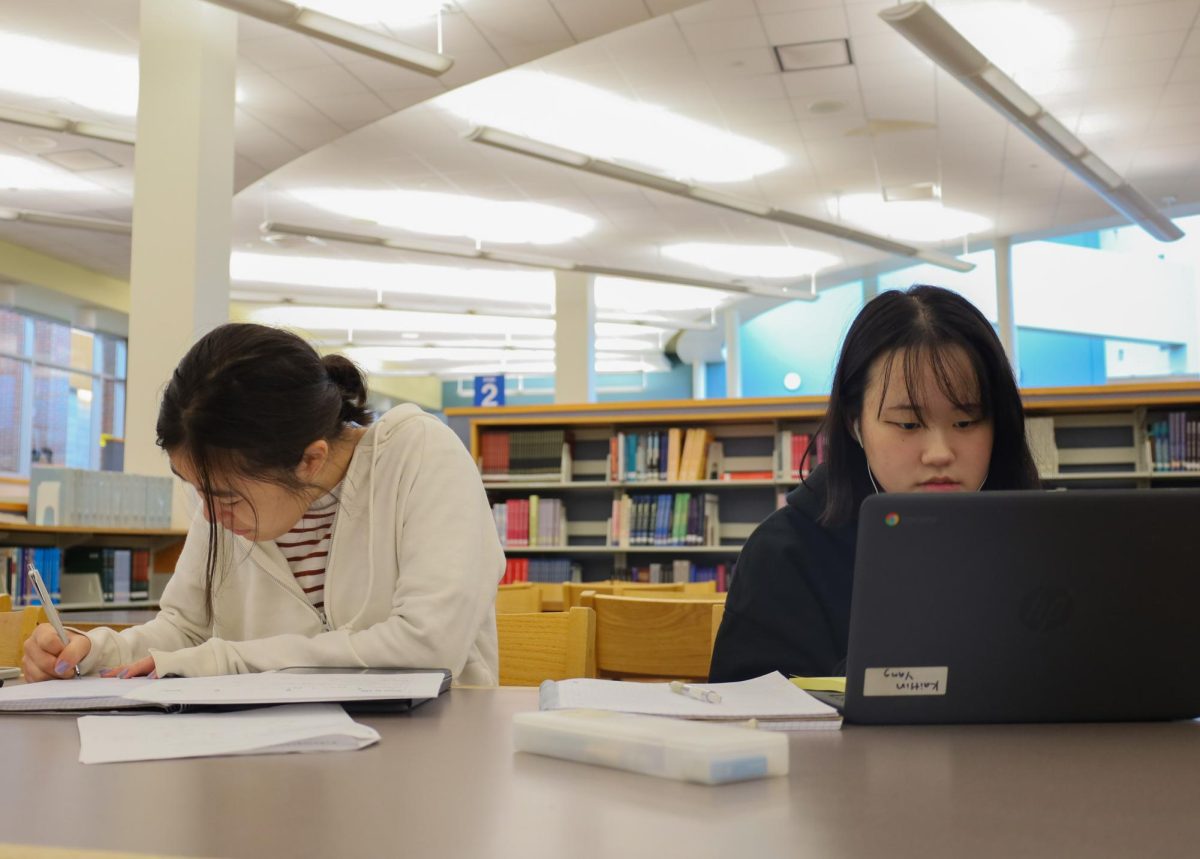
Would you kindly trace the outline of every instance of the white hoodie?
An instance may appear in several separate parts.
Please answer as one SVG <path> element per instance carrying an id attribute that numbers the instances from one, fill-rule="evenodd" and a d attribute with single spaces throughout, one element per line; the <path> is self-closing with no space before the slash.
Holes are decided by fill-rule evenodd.
<path id="1" fill-rule="evenodd" d="M 389 411 L 361 437 L 347 469 L 333 530 L 325 582 L 326 624 L 308 601 L 274 541 L 254 543 L 221 530 L 221 556 L 211 625 L 204 622 L 204 583 L 209 525 L 199 513 L 193 521 L 175 570 L 163 594 L 156 619 L 118 633 L 103 628 L 87 632 L 94 646 L 79 668 L 89 673 L 152 655 L 158 675 L 198 676 L 255 672 L 294 666 L 447 668 L 461 684 L 492 685 L 499 680 L 494 600 L 505 562 L 481 480 L 466 448 L 450 429 L 414 405 L 403 405 Z"/>

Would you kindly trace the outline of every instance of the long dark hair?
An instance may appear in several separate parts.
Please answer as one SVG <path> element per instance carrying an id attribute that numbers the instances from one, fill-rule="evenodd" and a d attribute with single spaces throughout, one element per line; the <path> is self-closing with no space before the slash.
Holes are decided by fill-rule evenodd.
<path id="1" fill-rule="evenodd" d="M 930 285 L 916 285 L 905 291 L 886 291 L 867 303 L 852 324 L 844 341 L 833 379 L 828 408 L 818 433 L 825 435 L 827 487 L 821 523 L 831 527 L 854 520 L 863 498 L 872 490 L 865 480 L 868 466 L 864 451 L 852 434 L 853 423 L 861 419 L 870 369 L 880 356 L 885 390 L 894 359 L 903 352 L 903 368 L 908 397 L 918 420 L 923 420 L 918 393 L 914 388 L 922 366 L 931 367 L 941 392 L 959 408 L 974 399 L 975 390 L 963 390 L 949 353 L 958 347 L 967 355 L 977 383 L 981 417 L 993 421 L 994 437 L 985 489 L 1032 489 L 1040 486 L 1036 467 L 1025 436 L 1023 408 L 1016 382 L 1002 346 L 992 326 L 974 305 L 955 292 Z"/>
<path id="2" fill-rule="evenodd" d="M 212 492 L 215 478 L 237 477 L 274 483 L 297 493 L 308 487 L 295 474 L 309 445 L 318 440 L 335 441 L 350 424 L 369 425 L 374 417 L 366 407 L 367 389 L 363 373 L 348 359 L 339 355 L 321 356 L 301 337 L 283 330 L 255 324 L 231 323 L 215 328 L 194 344 L 178 365 L 164 391 L 156 426 L 158 447 L 184 457 L 192 467 L 210 521 L 205 582 L 206 621 L 210 623 L 221 538 Z"/>

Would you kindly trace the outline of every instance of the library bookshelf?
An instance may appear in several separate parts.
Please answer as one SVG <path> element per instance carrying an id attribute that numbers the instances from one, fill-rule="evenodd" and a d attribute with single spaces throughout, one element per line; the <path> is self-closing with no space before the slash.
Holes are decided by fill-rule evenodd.
<path id="1" fill-rule="evenodd" d="M 147 565 L 148 577 L 146 597 L 139 599 L 100 599 L 84 602 L 62 602 L 57 605 L 61 611 L 79 611 L 157 607 L 157 598 L 166 579 L 173 570 L 186 534 L 184 530 L 115 528 L 91 526 L 41 526 L 18 521 L 0 521 L 0 554 L 7 556 L 9 549 L 58 549 L 63 553 L 79 547 L 90 547 L 102 550 L 144 551 L 148 553 Z M 16 592 L 14 571 L 6 571 L 8 590 Z M 64 569 L 63 574 L 71 574 Z"/>
<path id="2" fill-rule="evenodd" d="M 447 419 L 480 465 L 489 499 L 511 513 L 533 497 L 554 502 L 562 512 L 558 526 L 516 534 L 519 541 L 505 540 L 508 558 L 560 558 L 552 575 L 594 580 L 613 578 L 643 578 L 653 563 L 664 580 L 674 580 L 676 561 L 703 570 L 722 563 L 730 570 L 742 545 L 757 524 L 779 506 L 798 481 L 797 454 L 823 418 L 827 402 L 824 397 L 589 404 L 446 409 Z M 1079 388 L 1028 389 L 1022 392 L 1032 444 L 1047 488 L 1154 488 L 1200 484 L 1200 385 L 1200 381 Z M 675 500 L 682 494 L 715 498 L 716 521 L 702 531 L 702 541 L 671 545 L 680 532 L 679 518 L 651 521 L 647 543 L 632 542 L 614 526 L 627 499 L 668 496 Z M 705 431 L 707 441 L 719 444 L 719 464 L 687 479 L 660 479 L 670 467 L 661 465 L 671 429 L 680 430 L 680 443 L 690 429 Z M 514 474 L 497 471 L 495 456 L 485 468 L 485 450 L 503 435 L 528 439 L 541 473 Z M 650 457 L 657 446 L 659 469 L 628 455 L 614 467 L 630 437 L 649 439 Z M 512 537 L 503 518 L 497 522 L 503 536 Z M 554 444 L 564 445 L 564 453 L 554 453 Z"/>

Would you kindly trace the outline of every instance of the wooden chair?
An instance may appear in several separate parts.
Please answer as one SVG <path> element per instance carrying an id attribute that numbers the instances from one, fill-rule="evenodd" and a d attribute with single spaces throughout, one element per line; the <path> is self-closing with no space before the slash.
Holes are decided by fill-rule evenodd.
<path id="1" fill-rule="evenodd" d="M 725 603 L 723 599 L 721 602 L 713 604 L 712 609 L 712 626 L 711 631 L 713 648 L 715 648 L 715 641 L 722 622 L 725 609 Z"/>
<path id="2" fill-rule="evenodd" d="M 604 580 L 600 581 L 576 583 L 570 582 L 563 584 L 563 602 L 565 608 L 581 605 L 581 596 L 586 591 L 594 591 L 598 594 L 621 595 L 634 595 L 640 593 L 683 592 L 684 583 L 658 583 L 654 584 L 620 581 Z"/>
<path id="3" fill-rule="evenodd" d="M 728 593 L 720 592 L 692 594 L 682 591 L 660 591 L 654 590 L 652 591 L 642 591 L 626 592 L 613 595 L 626 596 L 642 596 L 649 598 L 664 600 L 681 600 L 702 601 L 710 603 L 724 603 Z"/>
<path id="4" fill-rule="evenodd" d="M 688 594 L 695 595 L 717 594 L 716 582 L 712 580 L 699 582 L 687 582 L 683 583 L 683 591 Z"/>
<path id="5" fill-rule="evenodd" d="M 586 592 L 582 598 L 585 606 L 593 607 L 596 615 L 596 655 L 597 677 L 650 680 L 659 679 L 707 680 L 715 632 L 714 623 L 719 623 L 718 610 L 723 614 L 723 604 L 709 599 L 669 599 L 608 595 Z"/>
<path id="6" fill-rule="evenodd" d="M 8 612 L 12 611 L 12 599 L 10 595 L 6 594 L 0 594 L 0 612 Z"/>
<path id="7" fill-rule="evenodd" d="M 542 591 L 532 583 L 522 582 L 510 584 L 499 585 L 495 605 L 496 614 L 542 612 Z"/>
<path id="8" fill-rule="evenodd" d="M 575 607 L 565 612 L 551 612 L 500 614 L 496 616 L 499 647 L 500 686 L 538 686 L 542 681 L 596 676 L 595 653 L 595 614 L 591 609 Z"/>
<path id="9" fill-rule="evenodd" d="M 562 583 L 534 582 L 534 586 L 541 591 L 541 611 L 562 611 L 566 609 L 564 602 L 564 587 Z"/>
<path id="10" fill-rule="evenodd" d="M 18 611 L 9 611 L 0 613 L 0 666 L 13 667 L 21 664 L 25 639 L 31 634 L 36 626 L 46 620 L 45 613 L 41 606 L 31 606 Z"/>

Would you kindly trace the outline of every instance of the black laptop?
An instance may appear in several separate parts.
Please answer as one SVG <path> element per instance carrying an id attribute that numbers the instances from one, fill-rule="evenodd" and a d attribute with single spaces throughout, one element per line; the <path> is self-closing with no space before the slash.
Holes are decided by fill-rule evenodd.
<path id="1" fill-rule="evenodd" d="M 1079 490 L 1070 491 L 879 495 L 868 498 L 861 507 L 851 614 L 844 713 L 847 721 L 878 724 L 1165 720 L 1200 717 L 1200 490 Z"/>

